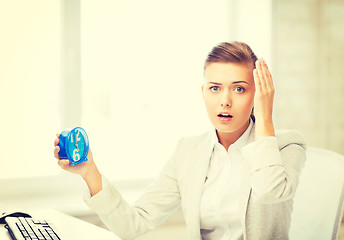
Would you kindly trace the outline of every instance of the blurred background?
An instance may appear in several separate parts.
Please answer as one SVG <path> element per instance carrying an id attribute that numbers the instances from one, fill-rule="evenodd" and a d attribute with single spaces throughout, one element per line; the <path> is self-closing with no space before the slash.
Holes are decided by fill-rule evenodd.
<path id="1" fill-rule="evenodd" d="M 31 208 L 49 206 L 90 221 L 97 220 L 83 204 L 80 195 L 85 187 L 77 177 L 60 171 L 53 156 L 55 134 L 67 128 L 82 126 L 88 133 L 94 158 L 102 173 L 118 186 L 132 202 L 157 174 L 171 155 L 178 140 L 182 137 L 201 133 L 212 128 L 203 105 L 201 93 L 204 59 L 213 46 L 224 41 L 243 41 L 249 44 L 258 57 L 264 57 L 270 66 L 276 89 L 274 108 L 274 118 L 276 129 L 297 129 L 304 137 L 309 146 L 323 148 L 344 154 L 344 14 L 344 0 L 231 0 L 176 0 L 172 1 L 150 0 L 145 1 L 135 0 L 29 0 L 0 0 L 0 28 L 1 32 L 0 51 L 0 208 Z M 180 212 L 169 223 L 179 222 Z M 183 235 L 183 225 L 178 225 Z"/>

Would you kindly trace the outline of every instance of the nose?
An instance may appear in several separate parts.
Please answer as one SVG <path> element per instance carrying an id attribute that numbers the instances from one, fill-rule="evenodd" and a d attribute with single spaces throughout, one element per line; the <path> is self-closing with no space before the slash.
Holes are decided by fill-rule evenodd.
<path id="1" fill-rule="evenodd" d="M 221 99 L 221 107 L 231 107 L 232 105 L 232 101 L 230 91 L 225 91 L 224 90 L 223 95 Z"/>

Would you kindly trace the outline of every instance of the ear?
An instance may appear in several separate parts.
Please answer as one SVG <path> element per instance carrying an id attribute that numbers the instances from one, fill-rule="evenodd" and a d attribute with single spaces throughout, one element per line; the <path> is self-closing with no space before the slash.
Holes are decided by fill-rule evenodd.
<path id="1" fill-rule="evenodd" d="M 204 90 L 205 92 L 204 88 L 204 84 L 202 84 L 201 88 L 202 92 L 202 97 L 204 101 Z"/>

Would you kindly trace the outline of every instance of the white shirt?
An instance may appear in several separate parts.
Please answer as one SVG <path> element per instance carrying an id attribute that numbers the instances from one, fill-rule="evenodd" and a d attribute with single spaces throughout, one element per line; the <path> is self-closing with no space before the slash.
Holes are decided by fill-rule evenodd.
<path id="1" fill-rule="evenodd" d="M 229 147 L 228 152 L 225 149 L 219 142 L 215 131 L 214 131 L 212 143 L 214 146 L 210 161 L 206 179 L 204 184 L 200 208 L 200 221 L 202 240 L 243 240 L 243 233 L 240 221 L 239 206 L 240 178 L 242 170 L 242 162 L 243 160 L 240 149 L 247 144 L 248 138 L 253 125 L 251 119 L 249 126 L 247 129 L 237 141 Z"/>

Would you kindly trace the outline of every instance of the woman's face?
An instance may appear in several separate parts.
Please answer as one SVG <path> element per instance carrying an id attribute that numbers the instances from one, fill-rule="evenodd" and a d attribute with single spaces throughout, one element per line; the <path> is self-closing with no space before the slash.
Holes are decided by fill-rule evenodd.
<path id="1" fill-rule="evenodd" d="M 203 96 L 207 111 L 210 119 L 215 128 L 221 133 L 227 133 L 240 132 L 242 133 L 246 130 L 253 106 L 255 89 L 253 75 L 253 66 L 248 64 L 224 63 L 210 63 L 206 68 L 204 72 L 205 83 L 202 87 Z"/>

